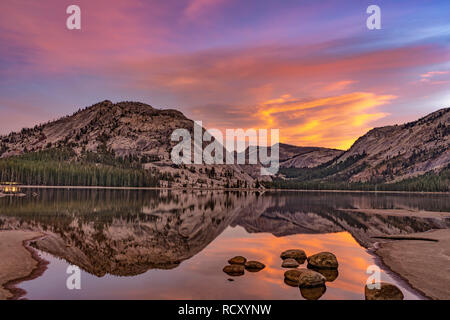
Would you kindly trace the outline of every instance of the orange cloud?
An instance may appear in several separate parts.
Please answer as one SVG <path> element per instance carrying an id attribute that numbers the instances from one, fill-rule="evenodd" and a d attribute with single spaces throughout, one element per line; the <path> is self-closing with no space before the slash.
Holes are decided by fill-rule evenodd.
<path id="1" fill-rule="evenodd" d="M 348 94 L 302 101 L 287 95 L 264 102 L 258 106 L 254 117 L 259 119 L 258 127 L 267 128 L 280 128 L 280 139 L 284 142 L 299 145 L 316 145 L 344 149 L 348 149 L 355 140 L 370 129 L 370 123 L 388 115 L 387 113 L 375 111 L 375 108 L 386 104 L 397 97 L 390 95 L 378 95 L 367 92 L 354 92 Z"/>
<path id="2" fill-rule="evenodd" d="M 325 87 L 324 90 L 329 91 L 338 91 L 342 90 L 346 88 L 352 84 L 356 83 L 356 81 L 348 80 L 344 80 L 342 81 L 338 81 L 330 84 Z"/>
<path id="3" fill-rule="evenodd" d="M 285 94 L 277 98 L 273 98 L 252 106 L 213 105 L 193 110 L 194 118 L 198 119 L 210 110 L 214 110 L 215 117 L 213 122 L 204 122 L 208 128 L 217 128 L 223 130 L 227 128 L 257 128 L 280 129 L 280 142 L 303 146 L 318 146 L 342 149 L 348 149 L 356 139 L 364 134 L 373 127 L 373 122 L 389 115 L 390 114 L 379 110 L 378 108 L 386 105 L 397 97 L 393 95 L 381 95 L 369 92 L 353 92 L 340 95 L 307 99 L 298 99 L 289 94 Z"/>

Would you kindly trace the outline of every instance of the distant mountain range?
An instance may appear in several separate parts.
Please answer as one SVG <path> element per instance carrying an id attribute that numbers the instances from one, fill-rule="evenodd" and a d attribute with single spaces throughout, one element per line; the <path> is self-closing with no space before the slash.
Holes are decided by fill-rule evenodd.
<path id="1" fill-rule="evenodd" d="M 115 104 L 107 100 L 60 119 L 0 137 L 0 177 L 2 181 L 17 181 L 28 184 L 127 186 L 198 187 L 240 188 L 261 187 L 321 189 L 337 188 L 342 189 L 355 188 L 372 189 L 376 186 L 386 189 L 444 191 L 449 190 L 450 136 L 450 108 L 441 109 L 416 121 L 400 125 L 389 126 L 373 129 L 356 141 L 348 151 L 316 147 L 300 147 L 280 143 L 280 173 L 275 177 L 260 177 L 257 165 L 174 165 L 170 159 L 170 152 L 177 143 L 170 140 L 170 135 L 175 129 L 184 128 L 192 132 L 194 122 L 176 110 L 161 110 L 139 102 L 121 102 Z"/>
<path id="2" fill-rule="evenodd" d="M 308 168 L 291 167 L 285 166 L 280 171 L 282 177 L 275 182 L 276 187 L 291 188 L 307 188 L 328 189 L 332 188 L 345 189 L 374 189 L 377 185 L 382 190 L 441 191 L 450 191 L 450 108 L 445 108 L 432 113 L 418 120 L 401 125 L 387 126 L 373 129 L 356 141 L 349 150 L 343 152 L 330 161 Z"/>

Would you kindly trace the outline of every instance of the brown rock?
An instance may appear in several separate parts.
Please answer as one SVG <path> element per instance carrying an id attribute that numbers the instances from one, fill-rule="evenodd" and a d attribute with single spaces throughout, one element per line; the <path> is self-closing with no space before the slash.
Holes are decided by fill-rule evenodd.
<path id="1" fill-rule="evenodd" d="M 231 264 L 244 265 L 246 262 L 247 261 L 245 257 L 240 256 L 236 256 L 228 260 L 229 264 Z"/>
<path id="2" fill-rule="evenodd" d="M 308 268 L 321 274 L 325 277 L 327 282 L 332 282 L 338 277 L 339 273 L 337 269 L 322 269 L 313 267 L 310 265 L 308 265 Z"/>
<path id="3" fill-rule="evenodd" d="M 282 267 L 285 268 L 296 268 L 300 265 L 299 264 L 295 259 L 288 258 L 288 259 L 283 260 Z"/>
<path id="4" fill-rule="evenodd" d="M 288 285 L 297 286 L 298 286 L 298 281 L 300 276 L 302 272 L 302 270 L 307 270 L 305 269 L 292 269 L 294 270 L 289 270 L 284 273 L 285 281 Z"/>
<path id="5" fill-rule="evenodd" d="M 380 285 L 380 289 L 369 289 L 367 285 L 365 287 L 365 299 L 368 300 L 403 300 L 404 297 L 403 294 L 399 288 L 392 284 L 381 282 Z"/>
<path id="6" fill-rule="evenodd" d="M 326 286 L 324 285 L 316 287 L 304 287 L 300 288 L 301 296 L 307 300 L 318 300 L 326 291 Z"/>
<path id="7" fill-rule="evenodd" d="M 240 265 L 234 264 L 232 265 L 228 265 L 223 268 L 223 272 L 231 276 L 240 276 L 244 274 L 244 265 Z"/>
<path id="8" fill-rule="evenodd" d="M 290 249 L 281 253 L 280 257 L 284 260 L 287 259 L 293 259 L 297 260 L 300 264 L 304 263 L 307 257 L 306 254 L 304 250 L 296 249 Z"/>
<path id="9" fill-rule="evenodd" d="M 301 273 L 298 279 L 298 283 L 300 288 L 309 287 L 313 287 L 322 286 L 325 284 L 326 278 L 322 275 L 319 273 L 312 270 L 306 269 L 300 269 Z"/>
<path id="10" fill-rule="evenodd" d="M 308 258 L 308 264 L 311 268 L 328 269 L 337 269 L 338 267 L 338 262 L 336 257 L 333 253 L 327 252 L 320 252 L 322 253 L 315 254 L 309 257 Z"/>
<path id="11" fill-rule="evenodd" d="M 288 279 L 285 278 L 284 281 L 284 283 L 292 287 L 298 287 L 298 281 L 292 281 Z"/>
<path id="12" fill-rule="evenodd" d="M 256 261 L 247 261 L 245 264 L 245 269 L 249 271 L 250 272 L 257 272 L 265 268 L 265 266 L 263 263 Z"/>

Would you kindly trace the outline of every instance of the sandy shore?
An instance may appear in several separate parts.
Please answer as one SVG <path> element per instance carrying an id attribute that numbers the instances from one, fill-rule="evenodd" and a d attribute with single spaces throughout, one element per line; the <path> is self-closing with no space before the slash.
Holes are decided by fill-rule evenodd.
<path id="1" fill-rule="evenodd" d="M 11 230 L 13 231 L 0 231 L 0 300 L 11 299 L 15 299 L 26 293 L 19 289 L 14 287 L 17 283 L 34 278 L 42 274 L 46 267 L 46 263 L 36 256 L 33 250 L 28 247 L 26 243 L 31 240 L 44 236 L 44 235 L 38 232 L 22 231 Z"/>
<path id="2" fill-rule="evenodd" d="M 446 300 L 450 299 L 450 229 L 442 229 L 419 233 L 410 234 L 403 236 L 397 236 L 398 240 L 395 240 L 396 236 L 390 236 L 390 241 L 379 243 L 379 247 L 374 252 L 381 258 L 382 262 L 394 272 L 407 281 L 411 286 L 430 298 L 435 299 Z M 410 240 L 407 238 L 421 238 L 427 240 Z"/>

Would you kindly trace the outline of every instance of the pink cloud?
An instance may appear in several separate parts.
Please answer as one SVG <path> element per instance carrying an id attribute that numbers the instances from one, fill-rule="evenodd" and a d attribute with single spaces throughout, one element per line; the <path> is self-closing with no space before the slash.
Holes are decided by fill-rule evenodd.
<path id="1" fill-rule="evenodd" d="M 183 13 L 185 18 L 189 20 L 191 20 L 199 18 L 200 16 L 211 12 L 211 10 L 216 9 L 226 1 L 223 0 L 191 0 L 187 5 Z M 230 1 L 232 0 L 227 0 Z"/>

